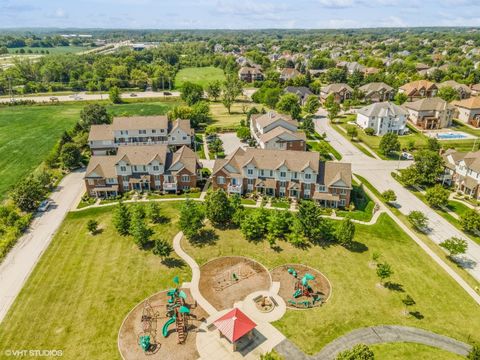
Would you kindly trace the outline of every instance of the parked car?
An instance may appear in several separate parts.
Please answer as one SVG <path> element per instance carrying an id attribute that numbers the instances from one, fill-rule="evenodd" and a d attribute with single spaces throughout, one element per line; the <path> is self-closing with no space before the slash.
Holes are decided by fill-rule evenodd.
<path id="1" fill-rule="evenodd" d="M 50 205 L 51 205 L 51 201 L 47 199 L 47 200 L 42 201 L 39 206 L 38 209 L 39 212 L 43 212 L 47 211 Z"/>
<path id="2" fill-rule="evenodd" d="M 164 96 L 169 96 L 173 94 L 170 92 L 165 91 L 163 92 Z"/>
<path id="3" fill-rule="evenodd" d="M 414 156 L 411 154 L 407 152 L 402 152 L 401 156 L 403 159 L 410 160 L 414 160 Z"/>
<path id="4" fill-rule="evenodd" d="M 130 96 L 133 97 L 137 97 L 137 94 L 135 93 L 131 93 Z"/>

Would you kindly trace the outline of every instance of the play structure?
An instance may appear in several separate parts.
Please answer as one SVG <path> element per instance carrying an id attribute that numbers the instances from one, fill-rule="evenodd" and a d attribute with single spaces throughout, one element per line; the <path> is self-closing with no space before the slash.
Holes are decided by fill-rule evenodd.
<path id="1" fill-rule="evenodd" d="M 175 287 L 167 292 L 168 300 L 166 307 L 166 316 L 170 319 L 162 326 L 162 333 L 163 337 L 168 337 L 169 333 L 169 329 L 170 325 L 175 324 L 178 341 L 177 339 L 178 344 L 183 344 L 186 340 L 188 328 L 188 321 L 190 314 L 190 310 L 186 303 L 186 299 L 187 297 L 184 291 L 178 289 L 178 287 Z M 177 276 L 174 279 L 174 283 L 178 285 L 179 281 Z"/>
<path id="2" fill-rule="evenodd" d="M 256 274 L 257 273 L 252 266 L 246 263 L 241 263 L 223 271 L 220 275 L 216 276 L 214 280 L 214 289 L 217 291 L 221 291 L 228 287 L 233 285 Z"/>
<path id="3" fill-rule="evenodd" d="M 314 291 L 311 286 L 309 282 L 315 280 L 314 276 L 306 272 L 301 279 L 297 272 L 294 268 L 288 268 L 287 272 L 295 278 L 294 292 L 292 296 L 294 298 L 288 300 L 288 303 L 293 306 L 298 307 L 309 308 L 322 303 L 322 299 L 318 291 Z"/>

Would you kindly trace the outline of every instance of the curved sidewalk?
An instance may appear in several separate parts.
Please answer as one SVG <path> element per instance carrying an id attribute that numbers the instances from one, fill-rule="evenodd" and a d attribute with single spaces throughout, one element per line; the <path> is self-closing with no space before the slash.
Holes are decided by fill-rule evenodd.
<path id="1" fill-rule="evenodd" d="M 309 359 L 316 360 L 333 360 L 341 352 L 349 349 L 358 344 L 364 344 L 371 345 L 375 344 L 400 342 L 415 343 L 421 344 L 445 350 L 462 356 L 466 356 L 470 350 L 471 346 L 455 339 L 417 328 L 411 327 L 392 325 L 382 325 L 357 329 L 350 332 L 345 335 L 338 338 L 328 344 L 319 352 L 312 356 L 306 355 L 287 339 L 278 345 L 275 350 L 285 357 L 285 359 L 298 359 L 305 360 Z"/>
<path id="2" fill-rule="evenodd" d="M 459 355 L 466 356 L 472 347 L 467 344 L 445 336 L 437 334 L 417 328 L 391 325 L 378 326 L 363 328 L 352 331 L 328 344 L 318 353 L 311 358 L 320 360 L 335 359 L 336 355 L 340 352 L 351 348 L 355 345 L 361 343 L 368 344 L 375 344 L 397 342 L 402 342 L 417 343 L 442 349 Z"/>
<path id="3" fill-rule="evenodd" d="M 201 294 L 199 290 L 200 272 L 199 266 L 194 259 L 189 256 L 181 247 L 181 240 L 183 236 L 183 232 L 178 232 L 175 236 L 173 240 L 173 247 L 178 256 L 188 264 L 192 270 L 192 277 L 190 285 L 190 291 L 192 296 L 203 309 L 210 315 L 217 313 L 217 311 Z"/>

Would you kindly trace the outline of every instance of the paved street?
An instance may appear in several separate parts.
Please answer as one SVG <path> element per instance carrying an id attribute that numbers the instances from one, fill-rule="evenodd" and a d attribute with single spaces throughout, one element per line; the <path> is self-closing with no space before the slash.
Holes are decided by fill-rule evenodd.
<path id="1" fill-rule="evenodd" d="M 406 215 L 413 210 L 419 210 L 426 214 L 429 219 L 429 225 L 431 232 L 427 235 L 437 244 L 453 236 L 466 238 L 461 231 L 457 229 L 401 185 L 391 177 L 391 172 L 399 168 L 406 168 L 412 163 L 408 161 L 389 161 L 373 159 L 365 155 L 345 138 L 330 126 L 324 109 L 320 109 L 315 120 L 316 131 L 321 134 L 326 132 L 327 138 L 333 147 L 343 155 L 342 161 L 351 162 L 353 172 L 360 175 L 365 178 L 380 192 L 389 189 L 393 189 L 397 196 L 397 202 L 400 212 Z M 468 248 L 467 253 L 464 257 L 464 265 L 467 271 L 476 279 L 480 281 L 480 245 L 467 238 L 468 244 Z"/>
<path id="2" fill-rule="evenodd" d="M 56 96 L 53 92 L 51 95 L 39 96 L 33 96 L 15 97 L 15 101 L 24 100 L 32 100 L 39 103 L 46 102 L 51 102 L 51 98 L 53 97 L 57 98 L 59 102 L 84 101 L 105 100 L 109 99 L 109 93 L 99 94 L 86 94 L 85 92 L 76 94 L 79 96 L 69 95 L 60 95 Z M 147 92 L 134 92 L 124 93 L 120 96 L 125 99 L 148 98 L 159 98 L 164 96 L 164 92 L 145 91 Z M 177 91 L 169 91 L 170 95 L 165 96 L 168 97 L 177 97 L 181 94 Z M 0 103 L 6 103 L 10 102 L 10 97 L 0 97 Z"/>
<path id="3" fill-rule="evenodd" d="M 18 242 L 8 255 L 0 266 L 0 322 L 2 321 L 16 297 L 19 293 L 28 277 L 39 259 L 49 244 L 53 236 L 61 224 L 66 214 L 72 207 L 85 190 L 82 179 L 84 175 L 83 171 L 79 171 L 67 175 L 61 182 L 54 193 L 49 198 L 54 202 L 47 212 L 38 215 L 33 221 L 29 230 Z"/>

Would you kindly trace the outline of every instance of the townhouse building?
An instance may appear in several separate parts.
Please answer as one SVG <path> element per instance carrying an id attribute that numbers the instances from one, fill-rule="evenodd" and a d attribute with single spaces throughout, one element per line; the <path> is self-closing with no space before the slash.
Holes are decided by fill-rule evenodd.
<path id="1" fill-rule="evenodd" d="M 456 190 L 457 191 L 470 196 L 476 199 L 480 199 L 480 151 L 470 152 L 460 152 L 453 149 L 448 149 L 442 156 L 444 160 L 445 168 L 445 172 L 440 180 L 445 183 L 453 184 Z"/>
<path id="2" fill-rule="evenodd" d="M 227 158 L 215 160 L 214 168 L 212 174 L 212 185 L 214 189 L 223 188 L 227 193 L 243 195 L 256 192 L 268 196 L 302 199 L 312 199 L 324 207 L 344 207 L 349 205 L 352 186 L 351 164 L 346 163 L 321 161 L 318 152 L 312 152 L 249 148 L 245 149 L 239 148 Z"/>
<path id="3" fill-rule="evenodd" d="M 191 146 L 194 139 L 194 132 L 190 125 L 190 120 L 178 119 L 171 123 L 166 116 L 133 116 L 131 117 L 115 117 L 111 124 L 93 125 L 92 124 L 88 139 L 88 143 L 93 155 L 104 155 L 114 153 L 119 146 L 164 144 L 176 148 L 184 146 Z"/>
<path id="4" fill-rule="evenodd" d="M 96 155 L 92 156 L 86 170 L 84 178 L 87 192 L 91 197 L 105 198 L 112 197 L 131 190 L 135 190 L 141 192 L 153 190 L 168 192 L 174 192 L 185 191 L 195 187 L 200 173 L 201 166 L 194 152 L 189 148 L 184 146 L 174 152 L 166 145 L 156 144 L 158 145 L 119 146 L 116 155 Z"/>
<path id="5" fill-rule="evenodd" d="M 364 129 L 369 128 L 374 129 L 376 135 L 384 135 L 388 133 L 395 133 L 401 135 L 406 131 L 407 127 L 408 111 L 404 108 L 391 102 L 381 102 L 379 103 L 374 103 L 368 106 L 362 108 L 357 111 L 357 116 L 356 121 L 357 125 Z"/>
<path id="6" fill-rule="evenodd" d="M 250 125 L 250 130 L 252 138 L 256 141 L 259 147 L 263 149 L 292 150 L 297 150 L 304 151 L 306 148 L 306 136 L 304 132 L 298 130 L 298 122 L 290 117 L 291 116 L 271 111 L 265 114 L 255 114 L 251 116 Z"/>

